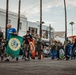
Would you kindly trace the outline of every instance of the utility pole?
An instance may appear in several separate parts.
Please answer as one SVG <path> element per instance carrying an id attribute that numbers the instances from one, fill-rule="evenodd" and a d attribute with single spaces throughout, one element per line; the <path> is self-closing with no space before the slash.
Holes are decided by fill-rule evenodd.
<path id="1" fill-rule="evenodd" d="M 40 0 L 40 39 L 42 36 L 42 0 Z"/>
<path id="2" fill-rule="evenodd" d="M 19 28 L 20 22 L 20 10 L 21 4 L 21 0 L 19 0 L 19 4 L 18 11 L 18 19 L 17 30 L 17 34 L 19 32 Z"/>
<path id="3" fill-rule="evenodd" d="M 65 17 L 65 39 L 66 41 L 67 33 L 67 15 L 66 8 L 66 4 L 65 0 L 64 1 L 64 5 Z"/>
<path id="4" fill-rule="evenodd" d="M 9 0 L 6 0 L 6 21 L 5 32 L 5 38 L 7 41 L 7 30 L 8 18 L 8 9 L 9 5 L 7 4 L 9 4 Z"/>

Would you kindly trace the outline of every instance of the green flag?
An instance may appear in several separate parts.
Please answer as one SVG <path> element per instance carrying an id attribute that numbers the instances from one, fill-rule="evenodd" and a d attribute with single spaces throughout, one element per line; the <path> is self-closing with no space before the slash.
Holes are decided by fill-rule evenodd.
<path id="1" fill-rule="evenodd" d="M 20 52 L 20 48 L 22 43 L 23 38 L 19 36 L 15 35 L 11 35 L 10 40 L 9 38 L 8 44 L 6 49 L 6 53 L 11 56 L 14 57 L 18 57 Z"/>

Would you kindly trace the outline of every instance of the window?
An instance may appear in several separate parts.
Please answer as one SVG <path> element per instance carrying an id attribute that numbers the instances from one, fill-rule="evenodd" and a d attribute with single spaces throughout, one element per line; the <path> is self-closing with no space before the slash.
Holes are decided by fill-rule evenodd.
<path id="1" fill-rule="evenodd" d="M 29 27 L 30 34 L 34 36 L 37 34 L 37 28 Z"/>
<path id="2" fill-rule="evenodd" d="M 9 18 L 8 20 L 8 24 L 11 24 L 11 20 Z"/>
<path id="3" fill-rule="evenodd" d="M 42 32 L 42 37 L 48 39 L 48 31 L 44 30 Z"/>
<path id="4" fill-rule="evenodd" d="M 46 39 L 48 39 L 48 31 L 46 31 Z"/>
<path id="5" fill-rule="evenodd" d="M 20 31 L 22 28 L 22 23 L 20 22 L 19 27 Z"/>
<path id="6" fill-rule="evenodd" d="M 42 37 L 45 38 L 46 38 L 46 33 L 45 32 L 47 31 L 43 30 L 42 33 Z"/>

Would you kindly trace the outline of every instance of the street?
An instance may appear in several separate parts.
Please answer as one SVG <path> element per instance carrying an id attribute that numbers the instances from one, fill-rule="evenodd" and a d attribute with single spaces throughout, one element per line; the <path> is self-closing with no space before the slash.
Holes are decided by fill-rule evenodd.
<path id="1" fill-rule="evenodd" d="M 31 59 L 30 61 L 26 61 L 21 59 L 17 62 L 17 61 L 14 60 L 16 59 L 11 59 L 10 62 L 8 62 L 0 61 L 0 75 L 76 75 L 76 60 L 68 60 L 70 61 L 62 60 L 51 60 L 50 58 L 46 58 L 41 60 L 35 59 L 36 60 Z"/>

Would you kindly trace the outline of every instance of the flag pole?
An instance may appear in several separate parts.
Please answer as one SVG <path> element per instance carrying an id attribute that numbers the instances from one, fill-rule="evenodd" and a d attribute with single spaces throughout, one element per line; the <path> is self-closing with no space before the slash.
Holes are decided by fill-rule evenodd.
<path id="1" fill-rule="evenodd" d="M 19 0 L 19 4 L 18 11 L 18 20 L 17 29 L 17 33 L 19 33 L 19 29 L 20 21 L 20 10 L 21 4 L 21 0 Z"/>
<path id="2" fill-rule="evenodd" d="M 7 30 L 8 18 L 8 9 L 9 5 L 8 7 L 9 1 L 10 0 L 6 0 L 6 21 L 5 32 L 5 38 L 7 41 Z"/>

